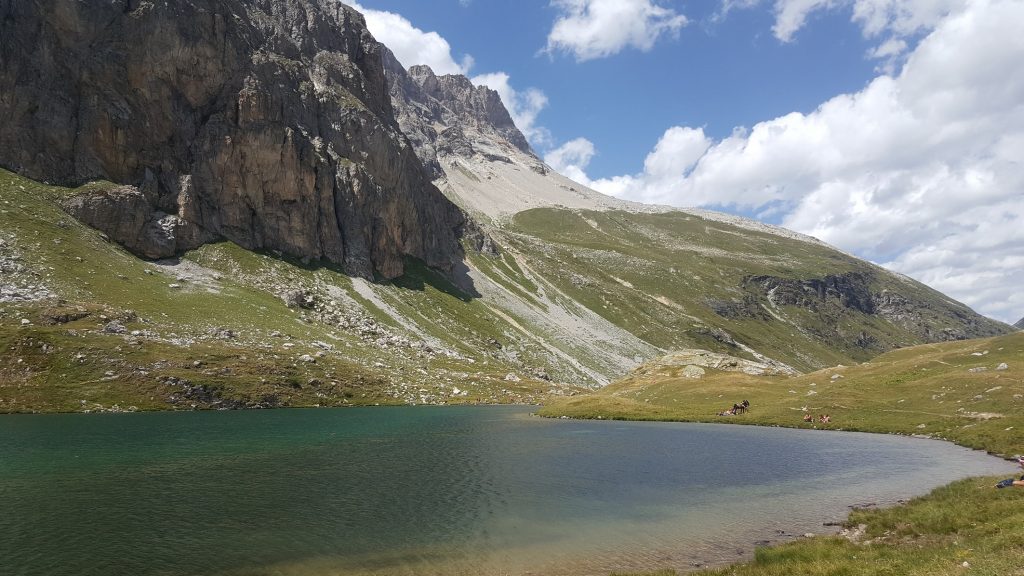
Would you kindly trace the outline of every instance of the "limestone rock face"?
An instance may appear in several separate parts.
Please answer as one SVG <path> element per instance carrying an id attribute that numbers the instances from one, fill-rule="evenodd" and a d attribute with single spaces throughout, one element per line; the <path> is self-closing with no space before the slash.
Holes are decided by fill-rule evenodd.
<path id="1" fill-rule="evenodd" d="M 926 343 L 995 336 L 1006 332 L 1006 326 L 999 322 L 982 317 L 965 306 L 936 293 L 937 298 L 922 298 L 921 287 L 905 282 L 906 292 L 887 289 L 876 289 L 881 280 L 872 272 L 848 272 L 816 278 L 795 279 L 770 276 L 752 276 L 745 279 L 742 287 L 748 294 L 743 301 L 711 304 L 716 313 L 727 318 L 746 317 L 764 317 L 769 308 L 776 311 L 789 307 L 801 308 L 817 316 L 821 322 L 816 330 L 823 336 L 831 338 L 851 338 L 860 348 L 885 350 L 869 333 L 844 334 L 842 326 L 843 319 L 854 313 L 878 317 L 901 327 Z"/>
<path id="2" fill-rule="evenodd" d="M 725 354 L 699 349 L 685 349 L 672 352 L 662 357 L 649 361 L 635 371 L 640 374 L 672 367 L 685 367 L 683 376 L 690 378 L 701 378 L 704 374 L 704 368 L 730 372 L 740 372 L 751 375 L 793 375 L 798 373 L 795 369 L 783 363 L 767 359 L 757 361 L 740 358 Z M 695 366 L 701 370 L 693 369 Z"/>
<path id="3" fill-rule="evenodd" d="M 1021 319 L 1012 326 L 1021 330 L 1024 330 L 1024 318 Z"/>
<path id="4" fill-rule="evenodd" d="M 426 65 L 411 66 L 407 73 L 389 51 L 385 56 L 391 98 L 401 128 L 412 142 L 420 159 L 436 179 L 445 176 L 438 159 L 451 156 L 466 158 L 478 156 L 490 161 L 511 162 L 510 155 L 525 155 L 540 169 L 544 169 L 521 132 L 516 126 L 497 92 L 485 86 L 475 86 L 463 75 L 437 75 Z"/>
<path id="5" fill-rule="evenodd" d="M 140 255 L 157 259 L 223 237 L 250 249 L 278 251 L 298 258 L 330 260 L 354 275 L 393 277 L 402 274 L 404 257 L 412 256 L 445 271 L 462 258 L 458 237 L 465 220 L 460 210 L 439 192 L 396 122 L 384 66 L 385 49 L 368 33 L 362 15 L 334 0 L 185 0 L 179 1 L 99 0 L 92 2 L 0 0 L 0 165 L 35 179 L 69 185 L 102 178 L 123 186 L 67 202 L 67 210 Z M 484 114 L 498 114 L 470 95 L 467 106 Z"/>

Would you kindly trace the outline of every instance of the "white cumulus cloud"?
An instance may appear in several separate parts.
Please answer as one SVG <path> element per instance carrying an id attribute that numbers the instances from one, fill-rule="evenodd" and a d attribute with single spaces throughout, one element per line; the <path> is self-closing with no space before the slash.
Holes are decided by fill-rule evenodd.
<path id="1" fill-rule="evenodd" d="M 561 174 L 582 184 L 593 187 L 592 181 L 587 176 L 585 171 L 595 153 L 595 147 L 593 143 L 585 138 L 576 138 L 548 152 L 544 157 L 544 162 Z"/>
<path id="2" fill-rule="evenodd" d="M 473 66 L 472 56 L 466 55 L 457 60 L 452 54 L 451 47 L 447 40 L 434 31 L 424 31 L 416 27 L 406 18 L 396 13 L 365 8 L 356 2 L 344 2 L 353 7 L 364 15 L 369 30 L 378 41 L 384 44 L 393 52 L 400 63 L 407 68 L 411 66 L 424 64 L 429 66 L 438 74 L 466 74 Z"/>
<path id="3" fill-rule="evenodd" d="M 763 122 L 718 141 L 709 140 L 700 128 L 674 127 L 665 132 L 639 173 L 596 180 L 586 179 L 586 164 L 595 152 L 569 157 L 589 184 L 604 192 L 642 201 L 681 205 L 722 205 L 754 211 L 781 210 L 783 224 L 913 276 L 994 317 L 1011 322 L 1024 315 L 1020 286 L 1024 285 L 1024 91 L 1024 37 L 1019 28 L 1024 19 L 1024 2 L 1013 0 L 975 0 L 940 19 L 910 53 L 897 75 L 880 75 L 859 92 L 833 97 L 808 114 L 793 113 Z"/>
<path id="4" fill-rule="evenodd" d="M 807 25 L 808 20 L 814 13 L 829 10 L 845 10 L 850 12 L 851 21 L 858 25 L 864 37 L 878 42 L 866 55 L 881 61 L 879 71 L 891 74 L 898 69 L 903 57 L 912 47 L 913 42 L 922 34 L 931 30 L 952 13 L 962 10 L 970 0 L 772 0 L 771 5 L 776 19 L 772 28 L 774 36 L 779 40 L 786 43 L 793 41 L 798 32 Z M 762 0 L 721 0 L 721 7 L 715 19 L 720 20 L 733 10 L 753 8 L 766 2 Z"/>
<path id="5" fill-rule="evenodd" d="M 858 24 L 866 38 L 887 35 L 897 38 L 910 36 L 919 32 L 930 30 L 953 11 L 963 8 L 967 0 L 775 0 L 774 9 L 776 20 L 772 31 L 778 39 L 785 42 L 791 41 L 796 33 L 805 26 L 809 16 L 817 11 L 842 8 L 852 10 L 851 19 Z M 737 4 L 736 0 L 726 0 L 722 8 L 750 7 L 756 4 L 756 0 Z"/>
<path id="6" fill-rule="evenodd" d="M 613 55 L 628 47 L 648 52 L 662 36 L 678 34 L 679 30 L 688 23 L 687 18 L 671 9 L 661 6 L 654 0 L 553 0 L 552 5 L 559 13 L 548 36 L 545 52 L 552 53 L 563 51 L 573 54 L 579 62 Z"/>

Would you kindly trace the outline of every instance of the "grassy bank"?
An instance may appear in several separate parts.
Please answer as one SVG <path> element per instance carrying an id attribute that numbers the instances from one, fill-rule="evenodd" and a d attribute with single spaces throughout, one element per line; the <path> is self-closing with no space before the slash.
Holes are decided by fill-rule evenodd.
<path id="1" fill-rule="evenodd" d="M 759 377 L 709 370 L 704 378 L 693 379 L 682 376 L 683 367 L 650 365 L 597 393 L 548 404 L 540 414 L 551 417 L 695 421 L 909 434 L 938 438 L 1001 455 L 1024 454 L 1024 332 L 996 338 L 919 346 L 890 352 L 862 365 L 829 369 L 796 377 Z M 995 478 L 975 478 L 952 484 L 894 509 L 853 511 L 846 525 L 849 537 L 819 537 L 758 549 L 752 562 L 706 571 L 710 574 L 752 576 L 803 574 L 812 575 L 948 575 L 957 574 L 1024 575 L 1024 488 L 994 490 Z M 751 401 L 751 411 L 735 416 L 716 416 L 723 410 L 744 399 Z M 817 420 L 821 414 L 830 414 L 832 422 L 825 425 Z M 803 423 L 805 413 L 815 416 L 815 423 Z M 671 575 L 672 571 L 661 571 L 649 576 Z"/>
<path id="2" fill-rule="evenodd" d="M 998 576 L 1024 575 L 1024 489 L 992 489 L 993 478 L 977 478 L 954 483 L 901 506 L 887 509 L 853 512 L 848 519 L 848 536 L 817 537 L 756 549 L 754 561 L 700 572 L 707 575 L 766 576 L 804 575 L 825 576 L 876 576 L 880 575 L 947 576 L 966 574 Z M 642 576 L 672 576 L 676 572 L 665 570 Z"/>
<path id="3" fill-rule="evenodd" d="M 647 366 L 595 393 L 550 403 L 539 412 L 542 416 L 559 417 L 716 422 L 909 434 L 938 438 L 1004 455 L 1024 453 L 1024 359 L 1024 332 L 993 338 L 917 346 L 894 351 L 857 366 L 831 368 L 796 377 L 755 376 L 709 369 L 702 379 L 685 378 L 682 366 Z M 751 402 L 750 412 L 736 416 L 716 416 L 744 398 Z M 817 418 L 824 413 L 831 416 L 831 424 L 821 424 Z M 815 417 L 815 423 L 803 423 L 805 413 Z"/>

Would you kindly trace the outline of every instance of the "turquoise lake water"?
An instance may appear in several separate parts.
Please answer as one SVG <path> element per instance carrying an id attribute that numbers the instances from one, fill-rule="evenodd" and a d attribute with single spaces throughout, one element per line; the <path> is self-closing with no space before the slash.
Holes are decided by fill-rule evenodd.
<path id="1" fill-rule="evenodd" d="M 825 531 L 823 522 L 842 520 L 853 504 L 890 504 L 963 477 L 1012 472 L 1013 466 L 989 456 L 941 442 L 891 436 L 722 425 L 550 420 L 533 417 L 526 407 L 411 407 L 139 414 L 0 416 L 0 573 L 14 575 L 269 575 L 296 576 L 366 574 L 606 574 L 613 570 L 666 568 L 740 559 L 759 542 L 787 540 L 794 534 Z"/>

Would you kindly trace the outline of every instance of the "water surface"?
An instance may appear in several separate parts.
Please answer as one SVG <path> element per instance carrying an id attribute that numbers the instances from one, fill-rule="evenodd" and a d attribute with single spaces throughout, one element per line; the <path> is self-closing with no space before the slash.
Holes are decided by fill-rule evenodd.
<path id="1" fill-rule="evenodd" d="M 843 520 L 850 504 L 886 504 L 917 495 L 961 477 L 1013 471 L 1006 462 L 945 443 L 890 436 L 721 425 L 548 420 L 532 417 L 524 407 L 421 407 L 97 415 L 2 416 L 0 422 L 0 553 L 4 575 L 270 575 L 299 576 L 357 574 L 601 574 L 620 569 L 689 568 L 691 563 L 729 561 L 751 551 L 755 542 L 822 530 L 822 522 Z"/>

